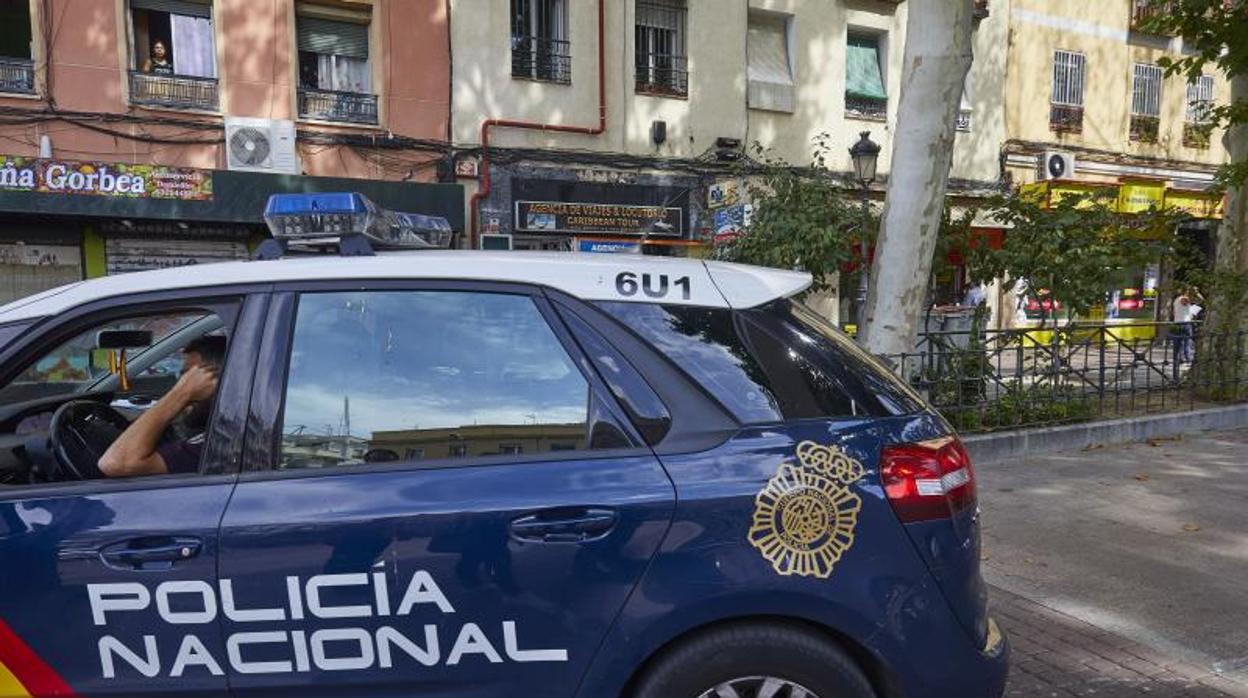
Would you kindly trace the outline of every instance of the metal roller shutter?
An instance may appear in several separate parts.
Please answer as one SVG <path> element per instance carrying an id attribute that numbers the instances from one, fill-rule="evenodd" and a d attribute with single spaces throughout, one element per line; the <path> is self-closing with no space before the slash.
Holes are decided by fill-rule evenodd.
<path id="1" fill-rule="evenodd" d="M 196 2 L 192 0 L 130 0 L 130 9 L 140 9 L 158 11 L 182 15 L 207 18 L 211 18 L 211 3 L 205 2 Z"/>
<path id="2" fill-rule="evenodd" d="M 329 20 L 311 17 L 299 16 L 297 20 L 297 50 L 321 54 L 367 59 L 369 54 L 368 37 L 368 26 L 364 24 Z"/>

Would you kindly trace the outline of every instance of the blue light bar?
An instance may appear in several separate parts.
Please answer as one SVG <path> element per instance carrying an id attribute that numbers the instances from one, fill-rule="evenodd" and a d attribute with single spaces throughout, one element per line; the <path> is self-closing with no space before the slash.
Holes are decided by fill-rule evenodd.
<path id="1" fill-rule="evenodd" d="M 442 218 L 409 213 L 393 212 L 379 207 L 360 193 L 339 192 L 335 193 L 296 193 L 271 195 L 267 205 L 264 218 L 274 238 L 285 241 L 287 245 L 319 247 L 336 244 L 344 235 L 361 234 L 377 249 L 410 249 L 445 248 L 450 246 L 452 231 L 449 222 Z"/>

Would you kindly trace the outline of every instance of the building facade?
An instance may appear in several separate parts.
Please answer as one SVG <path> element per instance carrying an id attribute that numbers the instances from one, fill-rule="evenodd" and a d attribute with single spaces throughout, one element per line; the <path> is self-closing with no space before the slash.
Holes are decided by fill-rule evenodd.
<path id="1" fill-rule="evenodd" d="M 791 165 L 810 165 L 816 139 L 826 135 L 828 166 L 853 186 L 848 148 L 866 131 L 882 148 L 876 198 L 887 178 L 899 92 L 907 13 L 906 2 L 806 0 L 451 0 L 453 66 L 452 137 L 460 153 L 457 168 L 470 193 L 470 213 L 484 234 L 511 235 L 515 247 L 549 249 L 633 248 L 639 240 L 677 254 L 703 254 L 716 235 L 740 228 L 748 214 L 741 178 L 733 167 L 755 154 L 755 144 Z M 969 195 L 995 188 L 1000 175 L 999 146 L 1004 139 L 1005 45 L 1008 16 L 976 2 L 976 62 L 967 83 L 958 124 L 953 171 L 955 194 Z"/>
<path id="2" fill-rule="evenodd" d="M 1180 230 L 1211 253 L 1216 220 L 1221 218 L 1221 196 L 1209 191 L 1217 168 L 1228 160 L 1220 131 L 1208 129 L 1204 104 L 1227 101 L 1230 92 L 1222 73 L 1212 72 L 1191 83 L 1184 76 L 1165 76 L 1158 59 L 1183 55 L 1182 40 L 1145 32 L 1149 4 L 1134 0 L 1089 3 L 1078 0 L 1010 0 L 1005 107 L 1006 133 L 1001 149 L 1009 182 L 1050 197 L 1104 187 L 1117 190 L 1119 210 L 1130 213 L 1163 206 L 1182 208 L 1194 218 Z M 1125 271 L 1118 288 L 1107 289 L 1106 320 L 1128 323 L 1168 320 L 1164 292 L 1167 270 L 1163 259 L 1145 268 Z M 1040 315 L 1042 299 L 1031 297 L 1003 299 L 1007 319 L 1024 324 Z"/>
<path id="3" fill-rule="evenodd" d="M 459 185 L 433 183 L 449 171 L 450 59 L 447 9 L 443 0 L 318 0 L 263 3 L 245 0 L 0 0 L 0 280 L 0 302 L 67 281 L 107 273 L 241 257 L 265 232 L 262 215 L 267 195 L 284 191 L 359 190 L 388 208 L 444 216 L 463 229 L 463 195 Z"/>

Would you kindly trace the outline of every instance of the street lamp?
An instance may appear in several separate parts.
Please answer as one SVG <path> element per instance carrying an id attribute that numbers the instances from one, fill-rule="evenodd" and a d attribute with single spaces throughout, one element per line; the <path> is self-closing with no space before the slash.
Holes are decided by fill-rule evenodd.
<path id="1" fill-rule="evenodd" d="M 849 150 L 852 160 L 856 178 L 861 188 L 863 223 L 863 239 L 860 246 L 862 255 L 856 301 L 855 323 L 858 333 L 862 331 L 865 321 L 865 311 L 868 293 L 869 269 L 867 265 L 867 243 L 865 232 L 870 216 L 869 190 L 876 177 L 878 157 L 882 147 L 869 139 L 870 131 L 860 132 L 860 139 Z"/>

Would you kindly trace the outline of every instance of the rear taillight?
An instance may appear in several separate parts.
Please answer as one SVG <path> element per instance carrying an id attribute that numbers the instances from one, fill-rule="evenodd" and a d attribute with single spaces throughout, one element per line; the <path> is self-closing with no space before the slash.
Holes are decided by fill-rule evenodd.
<path id="1" fill-rule="evenodd" d="M 885 492 L 896 514 L 905 523 L 947 518 L 976 504 L 975 479 L 969 456 L 960 441 L 955 436 L 917 443 L 884 446 L 881 456 L 881 473 Z"/>

